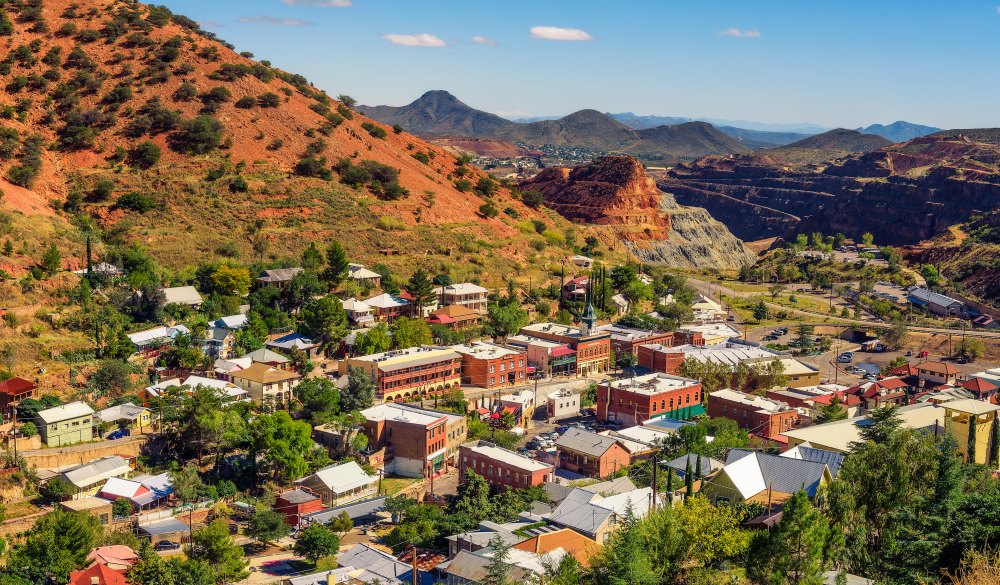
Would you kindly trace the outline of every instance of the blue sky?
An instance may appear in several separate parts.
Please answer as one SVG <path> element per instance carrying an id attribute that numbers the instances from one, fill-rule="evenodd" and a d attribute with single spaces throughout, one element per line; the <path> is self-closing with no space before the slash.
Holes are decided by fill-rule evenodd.
<path id="1" fill-rule="evenodd" d="M 557 115 L 585 108 L 652 114 L 852 127 L 903 120 L 943 127 L 1000 127 L 1000 1 L 952 0 L 805 2 L 801 1 L 547 0 L 175 0 L 159 0 L 176 12 L 190 16 L 226 40 L 282 68 L 302 74 L 331 94 L 348 93 L 364 104 L 404 105 L 430 89 L 446 89 L 473 107 L 508 115 Z"/>

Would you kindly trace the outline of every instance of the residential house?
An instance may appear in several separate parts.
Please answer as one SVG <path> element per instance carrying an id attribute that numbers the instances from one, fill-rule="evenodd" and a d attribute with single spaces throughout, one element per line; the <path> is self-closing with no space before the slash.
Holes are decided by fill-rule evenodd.
<path id="1" fill-rule="evenodd" d="M 378 288 L 381 284 L 381 275 L 368 269 L 362 264 L 352 263 L 348 265 L 348 279 L 366 288 Z"/>
<path id="2" fill-rule="evenodd" d="M 112 514 L 113 502 L 105 499 L 93 496 L 84 497 L 84 498 L 59 502 L 57 505 L 59 509 L 70 512 L 76 512 L 89 515 L 97 518 L 102 526 L 106 526 L 111 522 Z"/>
<path id="3" fill-rule="evenodd" d="M 902 378 L 896 377 L 889 377 L 874 381 L 864 382 L 846 389 L 845 393 L 852 396 L 857 396 L 867 410 L 888 406 L 899 406 L 907 404 L 908 393 L 911 389 L 910 384 Z"/>
<path id="4" fill-rule="evenodd" d="M 820 488 L 829 484 L 833 478 L 828 466 L 822 462 L 768 454 L 761 452 L 733 449 L 728 455 L 726 464 L 719 472 L 703 481 L 699 492 L 716 501 L 743 502 L 754 502 L 767 505 L 780 504 L 797 492 L 804 490 L 810 498 L 814 498 Z"/>
<path id="5" fill-rule="evenodd" d="M 513 546 L 514 549 L 534 553 L 538 555 L 545 555 L 555 553 L 560 550 L 573 556 L 581 566 L 585 568 L 589 567 L 590 558 L 601 548 L 596 542 L 568 528 L 564 528 L 556 530 L 539 533 Z"/>
<path id="6" fill-rule="evenodd" d="M 410 477 L 425 477 L 438 474 L 457 464 L 458 447 L 466 441 L 467 434 L 466 417 L 458 414 L 432 410 L 404 404 L 384 403 L 362 411 L 364 417 L 363 430 L 368 439 L 367 462 L 375 468 L 384 468 L 385 473 L 394 473 Z"/>
<path id="7" fill-rule="evenodd" d="M 213 372 L 217 379 L 227 381 L 230 379 L 230 374 L 234 372 L 248 367 L 254 363 L 252 359 L 244 357 L 239 358 L 231 358 L 227 360 L 217 359 L 213 365 Z"/>
<path id="8" fill-rule="evenodd" d="M 531 390 L 523 390 L 513 394 L 508 394 L 500 396 L 497 411 L 499 414 L 510 413 L 516 425 L 523 428 L 527 428 L 529 422 L 533 417 L 536 406 L 534 399 L 534 392 Z"/>
<path id="9" fill-rule="evenodd" d="M 85 562 L 103 564 L 114 570 L 127 571 L 140 557 L 131 547 L 123 545 L 108 545 L 94 548 L 87 556 Z"/>
<path id="10" fill-rule="evenodd" d="M 355 326 L 362 327 L 372 324 L 374 321 L 373 310 L 369 305 L 353 297 L 341 301 L 350 323 Z"/>
<path id="11" fill-rule="evenodd" d="M 631 459 L 629 453 L 617 439 L 581 429 L 572 428 L 565 433 L 556 441 L 556 446 L 558 455 L 559 467 L 583 475 L 600 479 L 610 476 L 631 463 Z"/>
<path id="12" fill-rule="evenodd" d="M 241 313 L 239 314 L 231 315 L 222 317 L 212 322 L 212 325 L 219 328 L 223 328 L 233 330 L 239 330 L 246 326 L 248 319 L 246 314 Z"/>
<path id="13" fill-rule="evenodd" d="M 112 568 L 105 564 L 95 562 L 86 568 L 78 571 L 71 571 L 69 575 L 69 585 L 127 585 L 128 583 L 125 570 L 120 570 Z"/>
<path id="14" fill-rule="evenodd" d="M 623 315 L 628 313 L 631 305 L 627 298 L 621 294 L 616 294 L 611 297 L 611 304 L 615 311 L 615 314 L 619 315 Z"/>
<path id="15" fill-rule="evenodd" d="M 929 361 L 917 364 L 916 368 L 921 387 L 924 388 L 945 385 L 955 385 L 961 372 L 958 368 L 951 364 L 943 362 Z"/>
<path id="16" fill-rule="evenodd" d="M 460 551 L 475 552 L 487 548 L 492 540 L 498 538 L 506 544 L 512 546 L 523 541 L 524 537 L 515 534 L 535 521 L 520 518 L 512 522 L 501 524 L 486 520 L 480 521 L 479 525 L 474 529 L 461 533 L 447 536 L 448 546 L 448 558 L 455 558 Z M 562 487 L 552 483 L 547 483 L 543 485 L 547 489 L 553 486 Z"/>
<path id="17" fill-rule="evenodd" d="M 144 475 L 135 477 L 131 479 L 117 478 L 110 478 L 98 492 L 99 497 L 112 501 L 116 501 L 120 498 L 124 498 L 130 501 L 134 511 L 151 510 L 167 504 L 173 491 L 173 480 L 167 472 L 157 475 Z"/>
<path id="18" fill-rule="evenodd" d="M 39 391 L 34 382 L 20 377 L 13 377 L 0 382 L 0 418 L 12 413 L 21 403 L 24 399 L 38 399 L 39 395 Z"/>
<path id="19" fill-rule="evenodd" d="M 436 295 L 440 306 L 456 305 L 461 306 L 474 311 L 481 315 L 485 315 L 487 311 L 487 299 L 489 291 L 483 287 L 470 283 L 457 283 L 440 287 L 433 289 Z"/>
<path id="20" fill-rule="evenodd" d="M 295 351 L 302 351 L 309 360 L 321 358 L 322 354 L 320 346 L 311 339 L 295 332 L 291 332 L 277 337 L 266 342 L 265 347 L 269 349 L 278 351 L 290 356 Z"/>
<path id="21" fill-rule="evenodd" d="M 814 419 L 819 415 L 821 410 L 833 402 L 834 398 L 836 398 L 842 410 L 846 411 L 847 417 L 852 418 L 860 416 L 865 404 L 861 397 L 847 393 L 843 391 L 839 391 L 829 394 L 815 397 L 812 401 L 812 416 Z M 769 392 L 768 397 L 772 397 Z M 775 399 L 780 400 L 780 398 Z"/>
<path id="22" fill-rule="evenodd" d="M 358 501 L 344 505 L 327 508 L 317 512 L 303 514 L 300 518 L 300 527 L 315 523 L 327 525 L 343 513 L 351 519 L 354 526 L 373 525 L 388 515 L 384 510 L 386 498 L 382 496 Z"/>
<path id="23" fill-rule="evenodd" d="M 562 389 L 549 394 L 547 401 L 547 417 L 551 420 L 559 420 L 579 415 L 581 406 L 580 398 L 580 394 L 567 389 Z"/>
<path id="24" fill-rule="evenodd" d="M 261 363 L 279 369 L 289 369 L 291 366 L 291 360 L 286 356 L 266 348 L 262 348 L 246 354 L 238 359 L 250 359 L 252 364 Z"/>
<path id="25" fill-rule="evenodd" d="M 248 368 L 231 373 L 232 383 L 246 390 L 253 401 L 258 404 L 266 403 L 278 407 L 283 407 L 289 403 L 293 396 L 293 390 L 303 378 L 298 373 L 273 367 L 262 363 L 256 363 Z"/>
<path id="26" fill-rule="evenodd" d="M 869 415 L 795 429 L 784 433 L 790 448 L 807 444 L 815 448 L 843 453 L 851 452 L 850 444 L 862 441 L 860 429 L 869 424 Z M 897 412 L 901 422 L 901 428 L 919 430 L 932 434 L 945 432 L 945 409 L 928 402 L 900 407 Z"/>
<path id="27" fill-rule="evenodd" d="M 552 512 L 543 516 L 548 521 L 558 526 L 571 529 L 600 544 L 605 544 L 624 519 L 629 510 L 636 519 L 643 519 L 650 509 L 653 497 L 652 489 L 647 487 L 613 495 L 604 495 L 600 492 L 594 492 L 579 488 L 574 489 Z"/>
<path id="28" fill-rule="evenodd" d="M 465 482 L 471 471 L 481 476 L 495 489 L 525 489 L 543 484 L 554 480 L 554 470 L 552 466 L 518 454 L 512 451 L 497 446 L 487 441 L 479 440 L 461 445 L 459 449 L 459 482 Z"/>
<path id="29" fill-rule="evenodd" d="M 997 393 L 1000 388 L 999 386 L 984 378 L 974 377 L 961 382 L 961 387 L 968 391 L 978 400 L 984 400 L 993 403 L 997 403 Z"/>
<path id="30" fill-rule="evenodd" d="M 836 394 L 843 399 L 843 394 L 849 387 L 845 385 L 829 383 L 812 386 L 805 386 L 796 388 L 792 387 L 783 388 L 775 387 L 765 391 L 765 397 L 785 403 L 795 408 L 814 408 L 816 399 Z M 828 399 L 825 403 L 829 403 Z"/>
<path id="31" fill-rule="evenodd" d="M 677 457 L 667 462 L 665 466 L 673 471 L 681 480 L 685 479 L 689 467 L 693 475 L 700 469 L 702 477 L 711 475 L 724 467 L 725 463 L 707 456 L 689 453 Z M 701 460 L 701 465 L 699 469 L 698 461 L 699 457 Z M 661 485 L 665 486 L 665 479 Z M 679 484 L 675 484 L 675 488 L 679 487 Z"/>
<path id="32" fill-rule="evenodd" d="M 675 418 L 691 418 L 705 412 L 702 406 L 702 387 L 700 381 L 662 373 L 655 373 L 636 377 L 602 382 L 597 386 L 597 419 L 620 423 L 626 426 L 634 426 L 652 418 L 666 417 Z"/>
<path id="33" fill-rule="evenodd" d="M 448 389 L 460 387 L 462 375 L 462 356 L 451 348 L 428 346 L 419 346 L 401 350 L 395 350 L 371 355 L 345 358 L 339 365 L 340 375 L 346 375 L 354 368 L 360 368 L 372 378 L 376 386 L 376 395 L 378 399 L 387 402 L 441 394 Z"/>
<path id="34" fill-rule="evenodd" d="M 89 269 L 85 268 L 74 270 L 73 273 L 79 275 L 87 275 L 88 273 L 92 273 L 96 275 L 101 275 L 110 278 L 122 276 L 126 273 L 120 268 L 107 262 L 100 262 Z"/>
<path id="35" fill-rule="evenodd" d="M 593 264 L 593 259 L 582 255 L 574 255 L 569 258 L 570 262 L 571 262 L 578 267 L 589 270 Z"/>
<path id="36" fill-rule="evenodd" d="M 164 295 L 166 305 L 176 304 L 186 306 L 197 310 L 203 302 L 203 299 L 193 286 L 181 286 L 179 287 L 169 287 L 161 289 Z"/>
<path id="37" fill-rule="evenodd" d="M 71 499 L 80 499 L 98 494 L 102 487 L 109 479 L 123 477 L 127 477 L 132 471 L 132 467 L 128 460 L 118 455 L 99 458 L 87 464 L 64 471 L 59 477 L 70 484 L 75 489 Z"/>
<path id="38" fill-rule="evenodd" d="M 799 412 L 785 403 L 759 396 L 729 389 L 724 389 L 708 394 L 708 416 L 713 417 L 721 417 L 733 420 L 750 433 L 768 439 L 781 440 L 780 435 L 797 427 L 799 423 Z"/>
<path id="39" fill-rule="evenodd" d="M 322 505 L 333 506 L 340 505 L 367 498 L 377 495 L 377 487 L 379 480 L 378 476 L 368 475 L 354 460 L 346 463 L 330 465 L 294 482 L 298 486 L 307 489 L 321 498 Z"/>
<path id="40" fill-rule="evenodd" d="M 229 381 L 199 376 L 190 376 L 182 381 L 177 378 L 167 380 L 145 387 L 142 393 L 143 406 L 149 407 L 165 396 L 169 395 L 173 390 L 183 388 L 182 392 L 189 396 L 193 394 L 195 389 L 199 387 L 213 388 L 217 391 L 224 403 L 250 400 L 250 393 L 245 389 Z"/>
<path id="41" fill-rule="evenodd" d="M 287 524 L 293 528 L 298 528 L 304 515 L 319 512 L 324 508 L 320 497 L 306 489 L 298 488 L 285 491 L 277 496 L 273 509 L 284 516 Z"/>
<path id="42" fill-rule="evenodd" d="M 154 544 L 164 540 L 175 543 L 179 543 L 188 541 L 190 537 L 190 533 L 189 524 L 176 518 L 170 518 L 163 520 L 158 520 L 136 526 L 137 536 L 147 540 Z"/>
<path id="43" fill-rule="evenodd" d="M 260 287 L 272 287 L 282 291 L 287 287 L 296 276 L 304 271 L 302 267 L 294 267 L 290 268 L 283 268 L 263 270 L 257 278 L 257 285 Z"/>
<path id="44" fill-rule="evenodd" d="M 610 343 L 616 356 L 621 356 L 628 353 L 638 355 L 638 348 L 643 345 L 652 344 L 662 344 L 666 346 L 674 345 L 676 340 L 684 336 L 677 336 L 672 332 L 664 332 L 653 330 L 645 330 L 612 324 L 596 326 L 595 331 L 610 334 Z"/>
<path id="45" fill-rule="evenodd" d="M 176 339 L 179 335 L 190 335 L 190 330 L 182 324 L 171 326 L 162 326 L 126 335 L 136 348 L 137 357 L 141 359 L 155 359 L 163 351 L 173 346 Z"/>
<path id="46" fill-rule="evenodd" d="M 594 329 L 585 322 L 581 327 L 576 327 L 553 323 L 541 323 L 529 325 L 521 328 L 520 334 L 564 345 L 575 353 L 575 374 L 585 376 L 603 373 L 611 369 L 611 355 L 610 334 Z"/>
<path id="47" fill-rule="evenodd" d="M 461 373 L 461 383 L 490 389 L 516 385 L 525 383 L 527 371 L 527 353 L 522 349 L 517 349 L 484 342 L 475 342 L 468 344 L 463 344 L 450 347 L 462 357 Z"/>
<path id="48" fill-rule="evenodd" d="M 954 438 L 958 448 L 958 453 L 967 461 L 979 464 L 987 464 L 991 455 L 990 434 L 1000 406 L 984 401 L 971 399 L 948 401 L 939 406 L 945 410 L 946 421 L 945 428 Z M 974 461 L 970 461 L 970 445 L 975 441 L 975 452 Z M 972 424 L 975 424 L 975 436 L 972 435 Z"/>
<path id="49" fill-rule="evenodd" d="M 431 311 L 426 319 L 427 323 L 431 325 L 443 325 L 453 330 L 463 329 L 479 325 L 482 321 L 482 314 L 473 309 L 460 305 L 447 305 Z"/>
<path id="50" fill-rule="evenodd" d="M 121 428 L 125 428 L 132 432 L 136 432 L 140 433 L 152 430 L 153 418 L 153 412 L 147 408 L 129 403 L 123 403 L 118 405 L 106 408 L 97 413 L 97 418 L 100 422 L 109 423 L 115 423 Z"/>
<path id="51" fill-rule="evenodd" d="M 235 332 L 231 329 L 219 327 L 210 327 L 206 332 L 202 347 L 203 351 L 208 358 L 227 360 L 235 356 L 236 342 Z"/>
<path id="52" fill-rule="evenodd" d="M 709 297 L 699 293 L 698 297 L 691 306 L 692 313 L 695 320 L 701 322 L 712 322 L 721 321 L 726 318 L 726 311 L 722 309 L 721 305 Z"/>
<path id="53" fill-rule="evenodd" d="M 804 445 L 798 445 L 780 453 L 781 457 L 797 459 L 818 462 L 825 464 L 829 470 L 833 478 L 837 477 L 846 457 L 844 453 L 808 447 Z"/>
<path id="54" fill-rule="evenodd" d="M 364 300 L 364 303 L 369 306 L 372 310 L 375 320 L 383 322 L 391 323 L 400 317 L 404 317 L 410 315 L 412 307 L 411 302 L 397 295 L 392 295 L 388 293 L 383 294 Z"/>
<path id="55" fill-rule="evenodd" d="M 93 440 L 93 430 L 96 423 L 94 410 L 84 402 L 78 401 L 39 411 L 33 419 L 43 443 L 50 447 L 56 447 L 89 441 Z"/>
<path id="56" fill-rule="evenodd" d="M 958 316 L 964 318 L 969 318 L 968 309 L 964 302 L 920 287 L 915 287 L 908 290 L 907 299 L 910 304 L 915 307 L 926 310 L 933 315 L 944 316 Z"/>
<path id="57" fill-rule="evenodd" d="M 571 301 L 583 301 L 586 297 L 589 284 L 589 276 L 580 276 L 569 281 L 563 285 L 562 293 L 564 298 Z"/>
<path id="58" fill-rule="evenodd" d="M 417 569 L 417 578 L 413 574 L 413 569 L 411 565 L 400 561 L 390 554 L 366 544 L 360 543 L 338 555 L 336 560 L 339 567 L 353 567 L 364 570 L 355 578 L 364 583 L 379 583 L 383 585 L 433 585 L 437 580 L 428 572 Z"/>

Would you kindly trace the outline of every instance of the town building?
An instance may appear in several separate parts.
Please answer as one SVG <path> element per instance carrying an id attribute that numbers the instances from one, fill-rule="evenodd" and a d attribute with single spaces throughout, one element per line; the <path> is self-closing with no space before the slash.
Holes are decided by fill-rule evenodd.
<path id="1" fill-rule="evenodd" d="M 348 266 L 348 279 L 365 288 L 378 288 L 381 284 L 381 274 L 368 269 L 363 264 L 351 263 Z"/>
<path id="2" fill-rule="evenodd" d="M 794 429 L 784 433 L 790 447 L 795 447 L 807 443 L 815 448 L 848 454 L 851 450 L 850 444 L 862 441 L 860 429 L 867 424 L 868 414 L 859 417 L 846 419 L 822 424 Z M 944 433 L 945 427 L 945 410 L 941 407 L 928 402 L 900 407 L 897 412 L 901 422 L 901 428 L 923 431 L 931 435 Z"/>
<path id="3" fill-rule="evenodd" d="M 246 390 L 253 401 L 258 404 L 269 404 L 278 408 L 286 406 L 293 397 L 293 389 L 301 380 L 302 376 L 298 373 L 273 367 L 262 363 L 256 363 L 249 367 L 230 374 L 232 383 Z"/>
<path id="4" fill-rule="evenodd" d="M 603 382 L 597 386 L 597 416 L 599 420 L 613 421 L 626 426 L 638 425 L 649 419 L 662 417 L 677 418 L 688 418 L 705 413 L 702 404 L 702 387 L 700 381 L 662 373 L 654 373 L 635 377 Z"/>
<path id="5" fill-rule="evenodd" d="M 173 491 L 173 482 L 168 472 L 157 475 L 143 475 L 128 479 L 117 477 L 108 479 L 98 493 L 99 497 L 112 501 L 116 501 L 120 498 L 128 499 L 132 505 L 134 511 L 151 510 L 167 504 Z"/>
<path id="6" fill-rule="evenodd" d="M 637 519 L 643 519 L 650 510 L 654 495 L 651 489 L 647 487 L 607 496 L 602 492 L 590 491 L 584 488 L 576 488 L 550 513 L 543 515 L 544 519 L 558 526 L 571 529 L 600 544 L 606 544 L 629 512 Z"/>
<path id="7" fill-rule="evenodd" d="M 702 482 L 700 493 L 713 500 L 739 503 L 752 502 L 767 505 L 781 504 L 798 491 L 805 491 L 810 498 L 814 498 L 819 490 L 831 482 L 833 477 L 827 465 L 823 462 L 769 454 L 733 448 L 728 454 L 726 465 L 716 474 Z"/>
<path id="8" fill-rule="evenodd" d="M 321 498 L 311 491 L 299 488 L 282 492 L 277 496 L 273 509 L 284 516 L 287 524 L 293 528 L 299 528 L 302 517 L 308 514 L 318 512 L 324 508 Z"/>
<path id="9" fill-rule="evenodd" d="M 487 302 L 489 291 L 483 287 L 470 283 L 457 283 L 435 288 L 434 291 L 438 300 L 438 305 L 442 307 L 452 305 L 456 305 L 470 309 L 481 315 L 487 314 Z"/>
<path id="10" fill-rule="evenodd" d="M 713 417 L 722 417 L 736 421 L 740 427 L 757 436 L 778 440 L 782 434 L 797 427 L 799 423 L 799 412 L 785 403 L 750 394 L 729 389 L 724 389 L 708 394 L 708 416 Z"/>
<path id="11" fill-rule="evenodd" d="M 1000 406 L 985 401 L 969 399 L 944 402 L 941 406 L 945 412 L 946 421 L 945 428 L 955 440 L 958 453 L 968 462 L 987 465 L 991 458 L 990 434 Z M 971 443 L 975 443 L 974 461 L 970 461 L 970 447 Z M 975 431 L 971 428 L 974 423 Z"/>
<path id="12" fill-rule="evenodd" d="M 43 443 L 50 447 L 56 447 L 89 441 L 93 440 L 93 431 L 96 423 L 94 410 L 84 402 L 79 401 L 39 411 L 33 420 Z"/>
<path id="13" fill-rule="evenodd" d="M 551 420 L 557 421 L 562 419 L 576 416 L 580 414 L 581 405 L 579 393 L 575 393 L 568 389 L 562 389 L 549 394 L 547 401 L 547 417 Z"/>
<path id="14" fill-rule="evenodd" d="M 111 522 L 113 511 L 113 502 L 105 499 L 93 496 L 68 500 L 62 502 L 58 502 L 57 508 L 69 512 L 77 512 L 95 517 L 103 527 L 107 525 Z"/>
<path id="15" fill-rule="evenodd" d="M 451 348 L 427 346 L 420 346 L 399 350 L 395 350 L 371 355 L 346 358 L 340 362 L 340 374 L 344 375 L 354 368 L 360 368 L 375 381 L 377 398 L 386 402 L 438 395 L 449 389 L 461 387 L 462 369 L 462 356 Z"/>
<path id="16" fill-rule="evenodd" d="M 689 344 L 673 347 L 667 347 L 660 345 L 645 345 L 639 347 L 638 364 L 654 372 L 670 373 L 676 375 L 681 373 L 684 362 L 690 358 L 700 362 L 722 364 L 734 370 L 741 363 L 759 369 L 768 368 L 776 359 L 781 365 L 783 374 L 789 387 L 815 386 L 820 384 L 820 373 L 819 369 L 793 358 L 789 354 L 779 353 L 760 347 L 734 341 L 712 345 L 698 346 Z"/>
<path id="17" fill-rule="evenodd" d="M 295 332 L 291 332 L 277 337 L 266 342 L 265 347 L 285 354 L 291 356 L 295 351 L 299 351 L 305 354 L 306 358 L 311 360 L 321 358 L 322 356 L 320 345 L 309 338 Z"/>
<path id="18" fill-rule="evenodd" d="M 459 305 L 448 305 L 432 310 L 426 319 L 427 323 L 431 325 L 442 325 L 454 330 L 463 329 L 479 325 L 482 321 L 482 314 L 472 309 Z"/>
<path id="19" fill-rule="evenodd" d="M 179 335 L 190 335 L 190 330 L 182 324 L 171 326 L 162 326 L 126 335 L 134 345 L 137 357 L 141 359 L 154 359 L 163 351 L 173 346 L 176 339 Z"/>
<path id="20" fill-rule="evenodd" d="M 529 422 L 533 417 L 536 406 L 535 401 L 535 393 L 531 390 L 523 390 L 519 392 L 500 396 L 497 412 L 502 416 L 506 413 L 510 413 L 515 421 L 515 425 L 523 428 L 527 428 Z"/>
<path id="21" fill-rule="evenodd" d="M 21 403 L 24 399 L 38 399 L 39 395 L 39 391 L 34 382 L 20 377 L 13 377 L 0 382 L 0 417 L 5 417 L 13 412 Z"/>
<path id="22" fill-rule="evenodd" d="M 927 361 L 916 365 L 917 374 L 922 388 L 944 385 L 952 385 L 956 384 L 958 377 L 961 373 L 959 369 L 951 364 L 943 362 Z"/>
<path id="23" fill-rule="evenodd" d="M 169 305 L 173 304 L 185 306 L 194 309 L 198 309 L 203 302 L 202 297 L 193 286 L 181 286 L 179 287 L 169 287 L 161 289 L 165 299 L 165 305 Z"/>
<path id="24" fill-rule="evenodd" d="M 907 294 L 907 300 L 911 306 L 925 310 L 933 315 L 944 316 L 957 316 L 965 318 L 969 317 L 968 310 L 964 302 L 942 294 L 936 293 L 925 288 L 915 287 L 909 290 Z"/>
<path id="25" fill-rule="evenodd" d="M 817 398 L 838 394 L 841 399 L 844 393 L 849 387 L 845 385 L 829 383 L 812 386 L 805 386 L 796 388 L 790 387 L 785 388 L 777 387 L 766 390 L 765 394 L 767 398 L 785 403 L 794 408 L 814 408 Z"/>
<path id="26" fill-rule="evenodd" d="M 368 439 L 368 446 L 365 452 L 367 462 L 375 468 L 383 468 L 385 472 L 411 477 L 425 477 L 442 473 L 457 463 L 457 454 L 459 446 L 466 441 L 467 433 L 466 416 L 403 404 L 386 403 L 371 407 L 361 412 L 365 419 L 363 431 Z"/>
<path id="27" fill-rule="evenodd" d="M 619 469 L 631 464 L 631 459 L 629 453 L 617 439 L 581 429 L 571 428 L 556 441 L 559 467 L 566 470 L 586 476 L 601 479 L 608 477 L 616 473 Z"/>
<path id="28" fill-rule="evenodd" d="M 593 307 L 588 304 L 590 315 L 583 316 L 585 320 L 581 328 L 553 323 L 543 323 L 528 325 L 521 328 L 520 334 L 564 345 L 575 354 L 575 374 L 579 376 L 585 376 L 603 373 L 611 369 L 611 355 L 610 334 L 596 330 L 592 325 L 596 319 L 593 315 Z M 590 320 L 589 326 L 586 321 Z"/>
<path id="29" fill-rule="evenodd" d="M 98 458 L 86 464 L 77 466 L 64 471 L 59 477 L 73 487 L 72 499 L 79 499 L 96 495 L 104 484 L 111 478 L 126 477 L 132 472 L 132 467 L 128 460 L 118 455 Z"/>
<path id="30" fill-rule="evenodd" d="M 407 299 L 398 296 L 385 293 L 362 301 L 371 308 L 374 319 L 383 322 L 391 323 L 400 317 L 409 316 L 412 310 L 412 304 Z"/>
<path id="31" fill-rule="evenodd" d="M 231 329 L 219 327 L 211 327 L 206 331 L 202 349 L 206 356 L 212 359 L 220 359 L 227 360 L 235 356 L 236 342 L 235 332 Z"/>
<path id="32" fill-rule="evenodd" d="M 910 383 L 899 377 L 889 377 L 874 381 L 864 382 L 846 389 L 845 393 L 858 398 L 865 409 L 870 410 L 881 407 L 905 405 L 908 401 L 908 393 L 912 389 Z"/>
<path id="33" fill-rule="evenodd" d="M 525 383 L 527 376 L 527 351 L 484 342 L 475 342 L 450 347 L 462 357 L 461 380 L 463 384 L 489 389 L 511 386 Z"/>
<path id="34" fill-rule="evenodd" d="M 525 489 L 543 484 L 554 480 L 554 470 L 552 466 L 499 447 L 487 441 L 480 440 L 463 444 L 459 448 L 459 482 L 467 481 L 470 471 L 480 475 L 493 487 L 499 489 Z"/>
<path id="35" fill-rule="evenodd" d="M 257 279 L 257 287 L 272 287 L 280 290 L 284 290 L 298 274 L 304 272 L 303 268 L 299 267 L 288 268 L 266 269 L 261 272 Z"/>
<path id="36" fill-rule="evenodd" d="M 164 540 L 178 544 L 188 541 L 191 535 L 190 531 L 189 524 L 176 518 L 167 518 L 169 519 L 157 520 L 142 524 L 136 525 L 137 536 L 147 540 L 154 544 Z"/>
<path id="37" fill-rule="evenodd" d="M 638 356 L 638 348 L 643 345 L 654 344 L 661 344 L 667 346 L 675 345 L 675 333 L 640 329 L 611 324 L 596 326 L 595 331 L 610 334 L 610 343 L 616 356 L 620 356 L 630 353 Z"/>
<path id="38" fill-rule="evenodd" d="M 707 323 L 703 324 L 685 324 L 678 328 L 678 332 L 689 335 L 695 336 L 700 335 L 702 340 L 700 344 L 708 346 L 720 344 L 732 340 L 739 340 L 742 336 L 739 330 L 725 323 Z M 695 340 L 688 343 L 698 344 Z"/>
<path id="39" fill-rule="evenodd" d="M 526 353 L 528 359 L 526 370 L 528 375 L 542 377 L 568 376 L 576 372 L 576 352 L 566 345 L 526 335 L 516 335 L 507 337 L 506 342 L 508 346 L 521 349 Z"/>
<path id="40" fill-rule="evenodd" d="M 719 303 L 708 297 L 700 293 L 691 306 L 693 317 L 696 321 L 703 322 L 712 322 L 721 321 L 726 318 L 726 312 Z"/>
<path id="41" fill-rule="evenodd" d="M 331 465 L 323 468 L 310 475 L 295 481 L 296 486 L 307 489 L 321 498 L 322 504 L 312 511 L 316 511 L 324 506 L 336 506 L 371 497 L 376 495 L 379 477 L 367 474 L 354 460 L 346 463 Z"/>
<path id="42" fill-rule="evenodd" d="M 563 285 L 562 292 L 564 298 L 571 301 L 582 301 L 586 298 L 590 280 L 589 276 L 580 276 L 570 280 Z"/>

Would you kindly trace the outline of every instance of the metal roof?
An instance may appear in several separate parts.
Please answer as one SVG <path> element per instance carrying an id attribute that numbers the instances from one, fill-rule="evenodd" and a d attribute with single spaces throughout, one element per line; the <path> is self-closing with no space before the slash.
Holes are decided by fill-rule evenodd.
<path id="1" fill-rule="evenodd" d="M 189 532 L 189 528 L 188 524 L 174 518 L 163 520 L 147 524 L 142 524 L 138 525 L 138 529 L 152 537 L 160 535 L 176 533 L 185 533 Z"/>
<path id="2" fill-rule="evenodd" d="M 94 411 L 90 406 L 81 401 L 78 401 L 40 411 L 35 415 L 39 418 L 46 424 L 51 424 L 84 416 L 93 415 Z"/>
<path id="3" fill-rule="evenodd" d="M 130 472 L 131 468 L 128 461 L 120 456 L 105 457 L 63 473 L 64 478 L 78 488 L 82 488 L 92 485 L 100 481 L 124 475 Z"/>
<path id="4" fill-rule="evenodd" d="M 618 439 L 579 429 L 573 428 L 564 433 L 556 442 L 557 448 L 564 448 L 597 457 L 601 456 L 609 450 L 614 444 L 618 443 Z"/>

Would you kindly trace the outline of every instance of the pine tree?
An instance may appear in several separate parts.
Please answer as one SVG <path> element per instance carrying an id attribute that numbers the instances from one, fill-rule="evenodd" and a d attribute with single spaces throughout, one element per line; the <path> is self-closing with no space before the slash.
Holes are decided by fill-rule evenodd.
<path id="1" fill-rule="evenodd" d="M 483 585 L 509 585 L 508 574 L 510 568 L 508 564 L 511 546 L 498 534 L 489 541 L 488 546 L 493 550 L 493 554 L 486 568 L 486 573 L 482 581 Z"/>
<path id="2" fill-rule="evenodd" d="M 88 278 L 92 278 L 92 255 L 91 242 L 91 238 L 88 234 L 86 241 L 86 273 Z"/>
<path id="3" fill-rule="evenodd" d="M 337 242 L 333 242 L 328 248 L 326 253 L 327 259 L 327 267 L 323 274 L 324 280 L 334 287 L 340 284 L 348 274 L 348 262 L 346 253 L 341 245 Z"/>
<path id="4" fill-rule="evenodd" d="M 826 564 L 824 552 L 830 537 L 829 520 L 810 503 L 808 495 L 800 490 L 784 503 L 781 521 L 766 538 L 765 550 L 751 555 L 755 559 L 747 575 L 755 582 L 821 585 Z"/>
<path id="5" fill-rule="evenodd" d="M 666 484 L 666 491 L 670 497 L 672 495 L 674 484 L 674 471 L 672 467 L 668 467 L 667 473 Z"/>
<path id="6" fill-rule="evenodd" d="M 314 242 L 309 244 L 309 247 L 303 251 L 301 258 L 302 268 L 307 271 L 317 273 L 324 262 L 322 253 L 319 251 Z"/>
<path id="7" fill-rule="evenodd" d="M 10 239 L 6 239 L 3 249 L 3 255 L 9 257 L 13 255 L 14 249 L 13 245 Z"/>
<path id="8" fill-rule="evenodd" d="M 413 305 L 417 312 L 419 317 L 423 317 L 423 308 L 431 305 L 435 302 L 433 286 L 423 269 L 417 269 L 408 280 L 407 291 L 413 298 Z"/>
<path id="9" fill-rule="evenodd" d="M 967 447 L 967 461 L 970 463 L 976 463 L 977 423 L 977 416 L 973 414 L 969 418 L 968 444 Z"/>
<path id="10" fill-rule="evenodd" d="M 49 276 L 54 274 L 61 269 L 61 255 L 54 242 L 44 253 L 42 257 L 41 264 Z"/>

